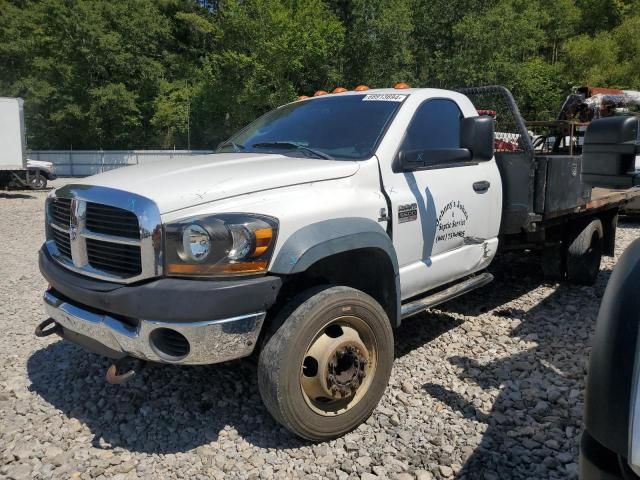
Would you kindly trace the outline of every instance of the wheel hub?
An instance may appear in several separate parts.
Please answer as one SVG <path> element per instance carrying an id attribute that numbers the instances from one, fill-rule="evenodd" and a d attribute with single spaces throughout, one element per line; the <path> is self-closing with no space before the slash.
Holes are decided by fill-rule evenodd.
<path id="1" fill-rule="evenodd" d="M 328 365 L 327 386 L 333 398 L 343 398 L 352 396 L 361 384 L 366 375 L 365 368 L 367 364 L 367 360 L 358 347 L 353 345 L 349 345 L 335 351 L 329 360 Z"/>
<path id="2" fill-rule="evenodd" d="M 364 335 L 368 342 L 365 342 L 354 325 L 360 326 L 361 320 L 355 317 L 342 317 L 318 333 L 307 349 L 303 362 L 300 380 L 303 393 L 310 406 L 323 415 L 334 415 L 355 405 L 368 389 L 375 365 L 375 351 L 369 335 Z"/>

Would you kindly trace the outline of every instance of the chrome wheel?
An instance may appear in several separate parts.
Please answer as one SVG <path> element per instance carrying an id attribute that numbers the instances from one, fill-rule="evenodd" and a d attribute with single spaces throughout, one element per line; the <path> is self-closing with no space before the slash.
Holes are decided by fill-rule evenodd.
<path id="1" fill-rule="evenodd" d="M 309 345 L 303 358 L 300 375 L 300 383 L 305 401 L 316 413 L 326 416 L 334 416 L 345 412 L 355 406 L 367 392 L 374 376 L 377 363 L 377 354 L 374 334 L 369 326 L 360 318 L 353 316 L 342 316 L 331 321 L 318 331 Z"/>

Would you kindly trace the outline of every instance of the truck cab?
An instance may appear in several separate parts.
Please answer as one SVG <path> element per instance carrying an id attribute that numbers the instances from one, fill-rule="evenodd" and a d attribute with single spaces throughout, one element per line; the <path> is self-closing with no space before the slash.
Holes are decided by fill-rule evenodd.
<path id="1" fill-rule="evenodd" d="M 220 145 L 217 154 L 115 170 L 72 183 L 51 193 L 46 204 L 47 239 L 40 253 L 40 269 L 51 286 L 44 297 L 48 318 L 35 331 L 40 336 L 55 334 L 116 360 L 107 372 L 107 381 L 120 384 L 135 375 L 137 361 L 179 364 L 212 364 L 255 354 L 258 358 L 258 386 L 266 407 L 279 422 L 300 437 L 316 441 L 336 437 L 355 428 L 370 415 L 384 392 L 393 364 L 393 331 L 407 317 L 491 282 L 492 275 L 484 271 L 496 254 L 499 244 L 546 247 L 546 232 L 559 232 L 557 222 L 546 227 L 544 214 L 535 213 L 531 169 L 533 148 L 497 162 L 494 153 L 494 118 L 480 114 L 465 94 L 444 90 L 397 87 L 390 89 L 366 89 L 305 98 L 272 110 Z M 547 205 L 550 220 L 572 226 L 564 236 L 549 235 L 550 240 L 563 246 L 558 268 L 568 264 L 574 278 L 595 279 L 604 242 L 615 233 L 615 209 L 632 194 L 628 191 L 590 206 L 580 198 L 564 198 L 562 214 Z M 525 131 L 515 143 L 531 147 Z"/>

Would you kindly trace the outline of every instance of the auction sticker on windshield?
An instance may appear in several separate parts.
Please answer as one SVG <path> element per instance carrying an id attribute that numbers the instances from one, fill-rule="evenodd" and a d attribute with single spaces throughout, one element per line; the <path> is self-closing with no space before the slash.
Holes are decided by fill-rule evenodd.
<path id="1" fill-rule="evenodd" d="M 362 98 L 363 101 L 381 101 L 402 102 L 408 95 L 397 94 L 368 94 Z"/>

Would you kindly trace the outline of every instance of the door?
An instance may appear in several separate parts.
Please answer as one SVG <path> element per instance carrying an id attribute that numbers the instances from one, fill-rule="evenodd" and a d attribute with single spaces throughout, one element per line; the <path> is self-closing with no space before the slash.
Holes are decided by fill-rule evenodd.
<path id="1" fill-rule="evenodd" d="M 452 98 L 428 98 L 416 104 L 407 117 L 404 131 L 391 158 L 380 159 L 381 163 L 391 163 L 391 169 L 383 169 L 383 183 L 393 209 L 392 228 L 393 241 L 399 258 L 402 295 L 405 299 L 487 267 L 495 253 L 501 210 L 501 183 L 495 160 L 482 161 L 472 158 L 461 158 L 441 153 L 460 151 L 461 118 L 478 115 L 472 107 Z M 407 156 L 407 152 L 421 161 L 421 167 L 414 169 L 403 167 L 402 158 Z"/>

